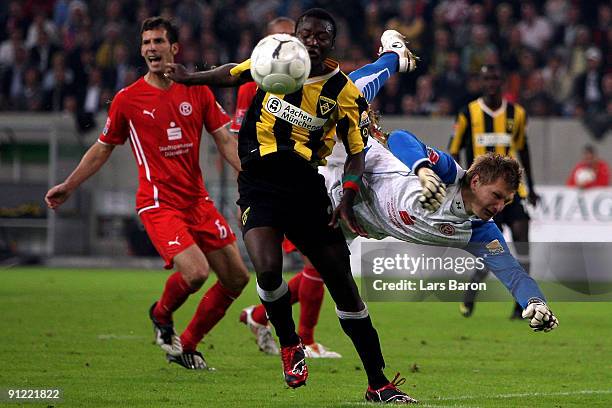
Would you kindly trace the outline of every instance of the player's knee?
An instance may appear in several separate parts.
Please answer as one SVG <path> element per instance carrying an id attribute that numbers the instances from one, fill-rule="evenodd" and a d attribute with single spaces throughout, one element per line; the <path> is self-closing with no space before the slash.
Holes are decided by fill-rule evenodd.
<path id="1" fill-rule="evenodd" d="M 261 289 L 269 291 L 273 291 L 277 289 L 281 286 L 282 282 L 282 275 L 280 272 L 272 271 L 257 271 L 257 284 Z"/>
<path id="2" fill-rule="evenodd" d="M 231 290 L 239 292 L 248 284 L 250 277 L 248 271 L 244 265 L 242 265 L 235 268 L 232 273 L 230 285 L 229 285 Z"/>
<path id="3" fill-rule="evenodd" d="M 210 272 L 208 266 L 204 265 L 202 266 L 195 267 L 185 273 L 184 276 L 185 281 L 189 284 L 191 288 L 195 289 L 199 289 L 204 283 L 208 277 Z"/>

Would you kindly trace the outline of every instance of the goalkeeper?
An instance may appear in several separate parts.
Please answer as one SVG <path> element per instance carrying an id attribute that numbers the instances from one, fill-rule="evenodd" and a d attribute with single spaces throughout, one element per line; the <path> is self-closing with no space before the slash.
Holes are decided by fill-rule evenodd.
<path id="1" fill-rule="evenodd" d="M 523 308 L 522 317 L 529 319 L 530 326 L 536 331 L 550 331 L 558 325 L 558 321 L 549 308 L 537 284 L 524 270 L 510 252 L 501 232 L 492 220 L 515 195 L 523 172 L 515 159 L 491 153 L 478 157 L 467 171 L 461 168 L 449 154 L 425 145 L 416 136 L 405 130 L 396 130 L 387 135 L 382 132 L 375 116 L 371 115 L 370 132 L 372 136 L 367 144 L 363 182 L 353 207 L 357 220 L 371 238 L 379 239 L 390 237 L 412 243 L 463 248 L 483 260 L 485 264 L 507 288 Z M 342 194 L 342 170 L 339 159 L 343 154 L 342 149 L 334 149 L 327 166 L 319 169 L 326 181 L 326 187 L 334 205 L 338 204 Z"/>

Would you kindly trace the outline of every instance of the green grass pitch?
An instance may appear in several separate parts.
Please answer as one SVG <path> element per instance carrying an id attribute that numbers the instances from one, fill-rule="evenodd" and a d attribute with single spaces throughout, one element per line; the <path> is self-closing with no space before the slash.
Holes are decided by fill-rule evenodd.
<path id="1" fill-rule="evenodd" d="M 308 360 L 310 375 L 307 386 L 294 390 L 287 389 L 281 377 L 280 358 L 261 354 L 246 327 L 238 323 L 239 310 L 257 300 L 253 281 L 200 347 L 216 372 L 194 372 L 166 363 L 160 349 L 152 345 L 152 332 L 147 315 L 148 307 L 159 295 L 167 274 L 160 272 L 120 270 L 77 270 L 30 268 L 0 270 L 0 309 L 2 316 L 0 335 L 0 388 L 63 388 L 63 401 L 58 403 L 28 404 L 23 406 L 91 407 L 351 407 L 364 405 L 365 375 L 349 340 L 341 331 L 328 293 L 316 333 L 316 339 L 345 357 L 339 360 Z M 470 319 L 460 317 L 456 303 L 369 303 L 370 312 L 381 339 L 389 378 L 399 371 L 408 380 L 402 388 L 427 407 L 612 407 L 612 308 L 610 303 L 555 303 L 553 298 L 551 305 L 560 320 L 560 328 L 549 334 L 531 332 L 525 322 L 508 321 L 512 303 L 479 303 Z M 178 330 L 184 328 L 194 310 L 199 297 L 193 296 L 174 316 Z"/>

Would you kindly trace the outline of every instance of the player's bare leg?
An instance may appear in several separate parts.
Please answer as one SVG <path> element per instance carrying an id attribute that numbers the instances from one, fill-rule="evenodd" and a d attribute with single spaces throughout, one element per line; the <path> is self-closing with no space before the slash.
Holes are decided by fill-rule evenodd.
<path id="1" fill-rule="evenodd" d="M 186 300 L 190 294 L 195 293 L 202 285 L 208 276 L 209 272 L 209 264 L 201 250 L 194 243 L 175 256 L 173 261 L 178 271 L 172 274 L 168 279 L 161 297 L 150 309 L 150 317 L 153 323 L 156 343 L 170 356 L 180 356 L 183 352 L 182 344 L 174 329 L 172 315 Z"/>

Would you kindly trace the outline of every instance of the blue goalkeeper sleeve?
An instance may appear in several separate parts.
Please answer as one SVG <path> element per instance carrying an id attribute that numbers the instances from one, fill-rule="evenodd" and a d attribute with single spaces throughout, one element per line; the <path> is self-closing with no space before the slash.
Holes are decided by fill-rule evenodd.
<path id="1" fill-rule="evenodd" d="M 373 100 L 390 76 L 398 71 L 399 57 L 394 53 L 385 53 L 378 58 L 374 63 L 368 64 L 350 73 L 349 77 L 361 92 L 369 104 Z"/>

